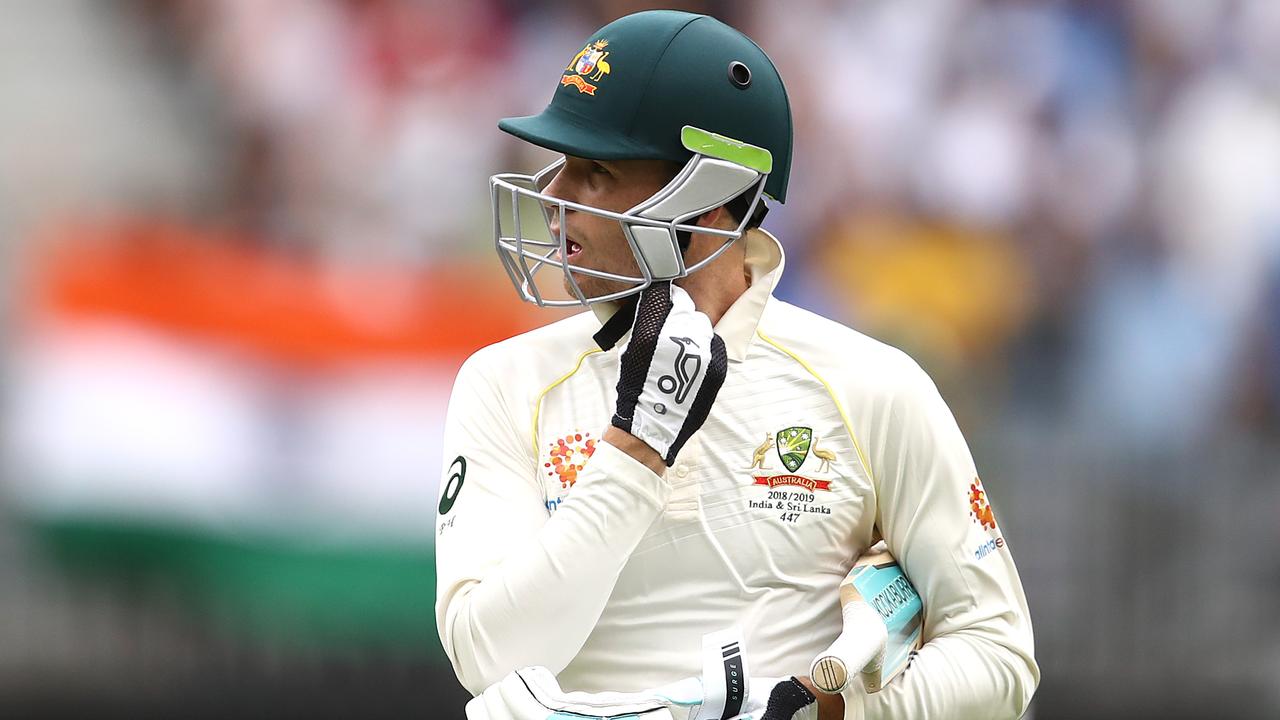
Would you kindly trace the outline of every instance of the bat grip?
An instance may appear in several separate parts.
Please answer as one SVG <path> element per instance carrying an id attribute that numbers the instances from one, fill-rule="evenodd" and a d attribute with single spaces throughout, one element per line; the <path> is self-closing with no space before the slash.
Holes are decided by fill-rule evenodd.
<path id="1" fill-rule="evenodd" d="M 843 631 L 826 650 L 818 654 L 811 665 L 810 676 L 814 684 L 820 691 L 830 694 L 841 692 L 847 687 L 852 674 L 876 670 L 883 661 L 885 647 L 887 640 L 887 629 L 880 615 L 863 600 L 853 600 L 843 605 Z"/>

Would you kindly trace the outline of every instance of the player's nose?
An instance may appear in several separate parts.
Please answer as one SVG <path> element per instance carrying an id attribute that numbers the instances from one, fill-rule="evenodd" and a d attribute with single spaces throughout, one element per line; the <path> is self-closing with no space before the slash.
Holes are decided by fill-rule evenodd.
<path id="1" fill-rule="evenodd" d="M 575 202 L 575 197 L 572 191 L 572 183 L 566 179 L 566 174 L 562 169 L 542 191 L 544 195 L 554 199 Z M 548 225 L 553 237 L 558 237 L 566 214 L 573 212 L 570 208 L 563 208 L 559 203 L 549 200 L 543 203 L 548 221 Z"/>
<path id="2" fill-rule="evenodd" d="M 564 200 L 572 202 L 575 201 L 571 185 L 573 184 L 567 179 L 568 174 L 562 168 L 542 190 L 543 194 L 555 199 Z"/>
<path id="3" fill-rule="evenodd" d="M 572 215 L 573 211 L 567 209 L 562 212 L 558 205 L 554 204 L 550 204 L 547 208 L 546 215 L 548 228 L 551 234 L 551 239 L 558 241 L 563 227 L 566 235 L 572 235 L 574 231 L 572 228 L 573 222 Z"/>

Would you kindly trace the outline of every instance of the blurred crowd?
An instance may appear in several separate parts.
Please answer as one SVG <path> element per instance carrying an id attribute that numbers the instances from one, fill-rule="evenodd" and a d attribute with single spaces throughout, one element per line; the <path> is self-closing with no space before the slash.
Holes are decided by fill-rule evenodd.
<path id="1" fill-rule="evenodd" d="M 803 247 L 800 260 L 820 276 L 831 311 L 922 353 L 953 386 L 977 379 L 984 410 L 1002 396 L 1013 399 L 1016 418 L 1062 421 L 1127 445 L 1182 445 L 1226 427 L 1274 425 L 1280 392 L 1274 323 L 1280 308 L 1274 301 L 1280 255 L 1280 64 L 1280 6 L 1273 2 L 905 2 L 762 4 L 752 22 L 798 96 L 797 212 L 787 214 L 784 236 Z"/>
<path id="2" fill-rule="evenodd" d="M 789 3 L 687 2 L 746 30 L 772 55 L 790 88 L 796 124 L 792 201 L 772 214 L 769 225 L 785 242 L 790 267 L 781 294 L 909 349 L 933 371 L 967 423 L 984 424 L 1000 419 L 1090 431 L 1125 444 L 1185 443 L 1224 430 L 1275 430 L 1280 406 L 1280 85 L 1280 5 L 1269 0 L 1068 0 L 1034 3 L 993 0 L 813 1 Z M 536 167 L 545 157 L 495 130 L 497 117 L 537 112 L 552 94 L 557 69 L 591 29 L 644 3 L 389 0 L 233 2 L 133 2 L 116 12 L 136 51 L 165 61 L 137 68 L 160 77 L 164 95 L 149 102 L 179 106 L 204 121 L 195 131 L 170 109 L 171 134 L 191 141 L 174 208 L 202 222 L 233 225 L 263 243 L 339 263 L 442 264 L 488 251 L 487 173 Z"/>

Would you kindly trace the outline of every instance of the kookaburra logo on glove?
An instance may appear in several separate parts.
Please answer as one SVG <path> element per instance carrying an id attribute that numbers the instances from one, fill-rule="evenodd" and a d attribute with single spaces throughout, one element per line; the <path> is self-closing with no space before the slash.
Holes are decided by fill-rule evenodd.
<path id="1" fill-rule="evenodd" d="M 642 440 L 662 456 L 668 466 L 673 464 L 676 456 L 690 436 L 704 423 L 727 372 L 727 357 L 723 341 L 714 331 L 709 318 L 697 310 L 687 292 L 669 282 L 660 282 L 642 292 L 635 308 L 630 337 L 620 356 L 617 405 L 612 424 Z"/>
<path id="2" fill-rule="evenodd" d="M 690 352 L 689 347 L 697 348 L 698 344 L 693 339 L 686 337 L 672 337 L 667 338 L 678 346 L 678 353 L 674 363 L 674 375 L 665 375 L 660 378 L 658 386 L 661 391 L 674 396 L 674 401 L 678 404 L 683 404 L 700 372 L 702 363 L 702 355 Z"/>

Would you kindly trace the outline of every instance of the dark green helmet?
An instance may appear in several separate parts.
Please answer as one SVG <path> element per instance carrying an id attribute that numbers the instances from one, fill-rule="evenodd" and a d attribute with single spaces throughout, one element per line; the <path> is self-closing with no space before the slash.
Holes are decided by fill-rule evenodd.
<path id="1" fill-rule="evenodd" d="M 550 104 L 539 115 L 502 119 L 499 128 L 526 141 L 568 155 L 600 160 L 659 159 L 685 163 L 692 155 L 683 129 L 688 126 L 767 150 L 772 160 L 763 192 L 779 202 L 785 201 L 792 149 L 792 119 L 785 86 L 771 60 L 748 36 L 710 16 L 656 9 L 622 17 L 595 32 L 564 69 Z"/>

